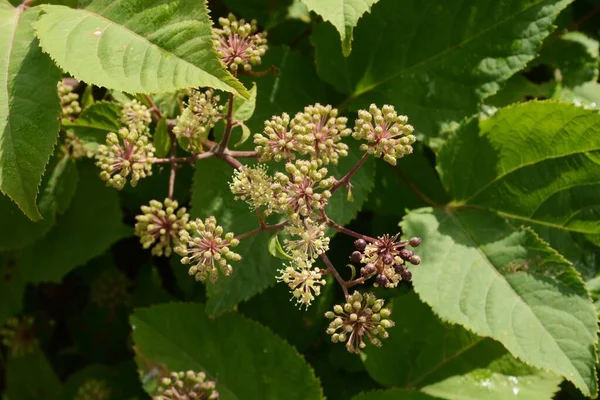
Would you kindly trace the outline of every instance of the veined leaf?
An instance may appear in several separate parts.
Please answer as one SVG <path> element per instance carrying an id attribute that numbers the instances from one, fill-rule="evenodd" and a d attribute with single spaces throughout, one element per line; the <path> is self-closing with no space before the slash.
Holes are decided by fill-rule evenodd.
<path id="1" fill-rule="evenodd" d="M 66 129 L 70 129 L 83 143 L 86 149 L 90 151 L 95 152 L 99 144 L 105 144 L 106 136 L 109 132 L 117 132 L 122 125 L 120 121 L 121 115 L 121 108 L 118 104 L 111 102 L 101 102 L 94 103 L 84 110 L 80 116 L 75 121 L 71 122 L 63 121 L 62 125 Z"/>
<path id="2" fill-rule="evenodd" d="M 436 400 L 440 398 L 434 397 L 430 395 L 417 391 L 413 390 L 393 389 L 385 390 L 374 391 L 363 393 L 353 397 L 352 400 Z"/>
<path id="3" fill-rule="evenodd" d="M 600 233 L 600 222 L 595 211 L 600 201 L 600 116 L 596 111 L 587 110 L 566 104 L 534 101 L 505 108 L 490 118 L 481 122 L 473 121 L 465 125 L 440 151 L 438 168 L 443 183 L 456 203 L 485 208 L 523 223 L 539 224 L 555 229 L 588 234 Z"/>
<path id="4" fill-rule="evenodd" d="M 378 0 L 302 0 L 309 10 L 313 11 L 323 17 L 323 19 L 332 23 L 339 33 L 342 41 L 342 49 L 344 56 L 348 56 L 351 51 L 351 46 L 353 38 L 353 30 L 364 13 L 369 12 L 371 8 Z"/>
<path id="5" fill-rule="evenodd" d="M 64 70 L 87 83 L 132 93 L 149 93 L 175 90 L 187 87 L 207 86 L 248 97 L 248 93 L 241 83 L 228 73 L 218 59 L 212 39 L 212 25 L 205 2 L 175 1 L 147 0 L 132 2 L 128 0 L 95 0 L 84 9 L 73 9 L 63 6 L 42 5 L 44 13 L 34 25 L 42 47 Z"/>
<path id="6" fill-rule="evenodd" d="M 286 399 L 290 400 L 319 399 L 323 398 L 319 384 L 312 370 L 295 349 L 267 329 L 237 314 L 231 313 L 215 319 L 209 319 L 202 305 L 177 303 L 160 305 L 136 310 L 131 319 L 134 340 L 140 353 L 150 361 L 163 364 L 171 371 L 203 371 L 212 379 L 216 379 L 216 387 L 222 400 L 253 399 Z"/>
<path id="7" fill-rule="evenodd" d="M 42 53 L 35 38 L 31 24 L 37 19 L 40 9 L 36 7 L 23 11 L 23 7 L 14 8 L 3 0 L 0 3 L 0 61 L 0 137 L 0 191 L 10 197 L 30 219 L 36 221 L 42 218 L 36 204 L 38 189 L 45 167 L 52 153 L 59 129 L 58 117 L 60 108 L 56 86 L 61 75 L 48 56 Z"/>
<path id="8" fill-rule="evenodd" d="M 249 92 L 251 96 L 247 99 L 242 98 L 238 96 L 234 97 L 233 108 L 233 120 L 243 122 L 248 120 L 253 116 L 256 105 L 257 87 L 256 83 L 254 83 L 252 88 Z"/>
<path id="9" fill-rule="evenodd" d="M 440 2 L 436 0 L 380 0 L 372 9 L 371 13 L 364 16 L 355 30 L 353 52 L 348 58 L 344 58 L 333 38 L 338 34 L 326 23 L 313 28 L 312 41 L 316 48 L 318 75 L 348 96 L 344 104 L 353 108 L 364 107 L 372 103 L 395 105 L 400 113 L 407 115 L 417 131 L 430 138 L 451 128 L 466 116 L 474 115 L 480 102 L 497 91 L 500 83 L 522 68 L 537 55 L 541 42 L 553 30 L 552 21 L 572 0 L 469 0 L 465 2 Z"/>
<path id="10" fill-rule="evenodd" d="M 465 209 L 444 211 L 425 208 L 409 213 L 400 225 L 407 236 L 419 236 L 423 240 L 419 250 L 423 260 L 422 265 L 412 269 L 415 291 L 445 321 L 459 324 L 479 335 L 491 337 L 499 341 L 515 356 L 529 364 L 554 372 L 567 378 L 586 395 L 595 396 L 597 392 L 596 372 L 597 320 L 596 312 L 581 278 L 568 262 L 529 229 L 515 229 L 502 218 L 488 211 Z"/>

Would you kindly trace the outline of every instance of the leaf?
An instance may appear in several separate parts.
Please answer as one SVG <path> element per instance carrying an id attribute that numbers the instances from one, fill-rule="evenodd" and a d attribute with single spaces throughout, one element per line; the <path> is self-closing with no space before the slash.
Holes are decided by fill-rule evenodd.
<path id="1" fill-rule="evenodd" d="M 269 240 L 268 247 L 269 252 L 273 257 L 288 261 L 294 258 L 286 253 L 281 244 L 278 238 L 278 234 L 274 234 Z"/>
<path id="2" fill-rule="evenodd" d="M 121 107 L 117 103 L 101 101 L 93 104 L 86 108 L 78 118 L 72 122 L 63 121 L 62 125 L 66 129 L 72 130 L 82 141 L 86 149 L 90 151 L 95 152 L 99 144 L 105 144 L 106 140 L 106 135 L 110 132 L 117 132 L 122 125 L 120 121 L 121 115 Z"/>
<path id="3" fill-rule="evenodd" d="M 476 368 L 485 368 L 493 361 L 506 354 L 506 350 L 498 342 L 472 334 L 460 326 L 447 324 L 439 320 L 428 306 L 421 302 L 414 292 L 396 298 L 391 302 L 392 318 L 397 325 L 389 330 L 390 336 L 384 342 L 382 348 L 366 347 L 364 364 L 369 374 L 377 381 L 387 387 L 402 387 L 407 388 L 420 387 L 443 380 L 452 376 L 465 374 Z M 427 263 L 423 268 L 431 268 Z M 397 362 L 403 360 L 402 364 Z"/>
<path id="4" fill-rule="evenodd" d="M 15 268 L 16 261 L 13 255 L 4 253 L 6 254 L 0 254 L 0 303 L 3 307 L 0 307 L 0 326 L 4 325 L 5 320 L 9 317 L 13 316 L 20 312 L 23 306 L 23 298 L 25 291 L 25 282 L 23 281 Z"/>
<path id="5" fill-rule="evenodd" d="M 495 94 L 489 97 L 485 100 L 485 104 L 499 108 L 507 106 L 514 103 L 524 102 L 533 98 L 538 99 L 543 99 L 552 98 L 557 86 L 556 82 L 551 82 L 540 84 L 539 85 L 532 82 L 523 75 L 521 74 L 516 74 L 506 81 L 501 89 Z"/>
<path id="6" fill-rule="evenodd" d="M 449 129 L 458 121 L 477 112 L 478 103 L 498 90 L 500 84 L 522 68 L 535 57 L 542 41 L 552 30 L 552 20 L 572 1 L 568 0 L 472 0 L 440 3 L 436 0 L 413 1 L 407 0 L 382 0 L 373 6 L 371 14 L 365 15 L 356 29 L 352 54 L 345 59 L 333 39 L 336 34 L 330 26 L 323 24 L 314 27 L 311 40 L 316 49 L 316 60 L 319 76 L 348 97 L 343 104 L 352 108 L 366 107 L 371 103 L 395 105 L 400 113 L 407 115 L 417 131 L 429 138 Z"/>
<path id="7" fill-rule="evenodd" d="M 29 400 L 36 400 L 41 399 L 54 400 L 60 392 L 61 388 L 61 384 L 47 358 L 40 349 L 36 349 L 34 352 L 23 356 L 11 358 L 6 365 L 6 394 L 10 399 Z"/>
<path id="8" fill-rule="evenodd" d="M 169 153 L 170 147 L 170 140 L 167 126 L 167 122 L 165 118 L 161 118 L 157 124 L 153 137 L 153 144 L 156 149 L 155 156 L 159 158 L 165 157 Z"/>
<path id="9" fill-rule="evenodd" d="M 86 83 L 131 93 L 149 93 L 175 90 L 188 87 L 211 87 L 248 97 L 248 92 L 233 76 L 226 71 L 217 56 L 212 37 L 212 25 L 205 2 L 198 3 L 181 0 L 172 1 L 167 4 L 159 0 L 145 0 L 132 3 L 127 0 L 94 0 L 84 9 L 72 9 L 67 7 L 46 5 L 42 6 L 44 12 L 34 26 L 42 47 L 62 69 Z"/>
<path id="10" fill-rule="evenodd" d="M 389 389 L 387 390 L 372 391 L 370 392 L 362 393 L 352 398 L 352 400 L 435 400 L 440 398 L 430 396 L 430 395 L 420 392 L 411 390 L 393 389 Z"/>
<path id="11" fill-rule="evenodd" d="M 0 44 L 0 51 L 3 55 L 0 59 L 0 80 L 3 84 L 0 89 L 0 191 L 10 197 L 33 222 L 43 218 L 36 205 L 38 189 L 45 167 L 52 153 L 59 129 L 58 119 L 60 108 L 56 87 L 61 75 L 48 56 L 42 53 L 35 38 L 31 24 L 38 16 L 40 9 L 36 7 L 23 11 L 23 7 L 14 8 L 3 1 L 0 5 L 0 35 L 3 39 Z"/>
<path id="12" fill-rule="evenodd" d="M 571 88 L 562 88 L 556 92 L 553 98 L 564 101 L 570 102 L 577 106 L 581 106 L 596 109 L 600 107 L 600 85 L 596 82 L 590 82 Z"/>
<path id="13" fill-rule="evenodd" d="M 344 56 L 348 57 L 351 51 L 351 46 L 353 38 L 353 30 L 357 25 L 359 20 L 364 14 L 369 12 L 372 6 L 380 0 L 343 0 L 339 1 L 329 0 L 302 0 L 309 10 L 321 15 L 325 21 L 329 21 L 336 28 L 340 35 L 342 42 L 342 49 Z"/>
<path id="14" fill-rule="evenodd" d="M 425 208 L 410 212 L 400 225 L 407 236 L 419 236 L 423 240 L 418 252 L 423 260 L 422 265 L 412 269 L 414 288 L 422 300 L 429 305 L 442 320 L 459 324 L 478 335 L 490 337 L 501 342 L 512 354 L 527 363 L 554 372 L 567 378 L 586 395 L 595 396 L 597 392 L 596 374 L 597 316 L 590 298 L 580 277 L 568 262 L 534 234 L 531 229 L 515 229 L 502 218 L 487 211 L 466 209 L 444 211 Z"/>
<path id="15" fill-rule="evenodd" d="M 478 127 L 476 121 L 466 124 L 439 153 L 438 168 L 443 183 L 456 203 L 486 208 L 522 223 L 535 223 L 559 230 L 591 234 L 600 233 L 600 223 L 593 210 L 600 202 L 600 133 L 600 115 L 595 111 L 590 111 L 570 105 L 551 102 L 533 101 L 503 109 L 489 119 L 481 121 Z"/>
<path id="16" fill-rule="evenodd" d="M 25 273 L 29 282 L 60 282 L 63 276 L 76 267 L 101 254 L 114 242 L 131 234 L 131 229 L 122 223 L 122 216 L 116 191 L 106 187 L 98 177 L 98 170 L 90 163 L 80 163 L 80 180 L 71 206 L 66 213 L 58 218 L 56 224 L 45 237 L 28 248 L 24 249 L 16 267 Z"/>
<path id="17" fill-rule="evenodd" d="M 263 0 L 224 0 L 224 2 L 228 8 L 237 15 L 242 17 L 249 21 L 253 19 L 257 20 L 260 26 L 270 27 L 274 25 L 287 15 L 288 8 L 292 6 L 293 0 L 279 0 L 272 2 L 266 2 Z"/>
<path id="18" fill-rule="evenodd" d="M 235 147 L 237 147 L 241 145 L 247 141 L 250 138 L 251 134 L 250 128 L 247 126 L 242 122 L 241 121 L 240 126 L 242 130 L 242 135 L 240 139 L 234 146 Z"/>
<path id="19" fill-rule="evenodd" d="M 216 319 L 209 319 L 202 305 L 177 303 L 160 305 L 136 310 L 131 319 L 134 340 L 140 353 L 146 358 L 156 363 L 162 363 L 171 371 L 204 371 L 211 379 L 215 379 L 220 396 L 222 400 L 247 398 L 252 399 L 323 399 L 319 383 L 312 370 L 295 349 L 265 328 L 236 314 L 231 313 Z M 249 369 L 242 366 L 254 366 Z"/>
<path id="20" fill-rule="evenodd" d="M 256 107 L 257 87 L 256 83 L 253 83 L 253 87 L 249 92 L 251 96 L 247 99 L 237 96 L 234 97 L 233 106 L 233 121 L 243 122 L 249 120 L 252 116 Z"/>
<path id="21" fill-rule="evenodd" d="M 93 96 L 93 85 L 86 85 L 86 86 L 83 93 L 81 97 L 81 105 L 84 110 L 95 103 L 95 100 Z"/>
<path id="22" fill-rule="evenodd" d="M 58 398 L 60 400 L 70 400 L 77 399 L 77 392 L 85 383 L 91 380 L 102 382 L 110 389 L 110 397 L 106 399 L 129 399 L 133 396 L 139 396 L 135 398 L 142 398 L 141 388 L 139 386 L 136 368 L 135 364 L 131 360 L 114 365 L 108 366 L 97 364 L 88 365 L 69 376 Z"/>
<path id="23" fill-rule="evenodd" d="M 551 399 L 558 390 L 561 379 L 551 373 L 535 371 L 531 368 L 519 363 L 509 356 L 505 356 L 496 361 L 487 369 L 477 369 L 465 375 L 452 377 L 440 382 L 424 387 L 422 391 L 431 395 L 451 400 L 478 400 L 483 398 L 493 400 L 530 399 L 534 400 L 541 399 Z"/>

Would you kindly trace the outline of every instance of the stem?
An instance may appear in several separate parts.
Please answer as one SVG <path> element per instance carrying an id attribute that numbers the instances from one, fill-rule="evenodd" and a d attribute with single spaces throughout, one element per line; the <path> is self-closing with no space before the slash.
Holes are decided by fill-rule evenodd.
<path id="1" fill-rule="evenodd" d="M 253 71 L 241 71 L 245 74 L 252 77 L 256 77 L 258 78 L 266 76 L 272 73 L 276 75 L 277 75 L 277 67 L 273 65 L 266 70 L 257 72 Z"/>
<path id="2" fill-rule="evenodd" d="M 354 237 L 358 239 L 362 239 L 369 242 L 374 242 L 378 240 L 374 238 L 366 235 L 364 235 L 346 228 L 338 224 L 334 221 L 330 219 L 322 212 L 323 217 L 324 217 L 327 224 L 331 227 L 347 235 Z"/>
<path id="3" fill-rule="evenodd" d="M 170 160 L 171 168 L 170 172 L 169 181 L 168 198 L 172 200 L 173 199 L 177 165 L 177 161 L 175 161 L 177 141 L 175 135 L 172 131 L 169 131 L 170 143 Z"/>
<path id="4" fill-rule="evenodd" d="M 401 169 L 396 166 L 393 167 L 398 176 L 409 188 L 418 198 L 432 207 L 437 208 L 443 207 L 429 198 L 419 190 L 419 188 L 403 173 Z"/>
<path id="5" fill-rule="evenodd" d="M 330 190 L 331 193 L 333 193 L 343 185 L 347 184 L 351 178 L 363 164 L 365 162 L 369 155 L 368 153 L 364 153 L 360 160 L 356 163 L 351 170 L 346 173 L 346 175 L 339 180 L 334 184 Z"/>
<path id="6" fill-rule="evenodd" d="M 349 288 L 359 284 L 363 284 L 367 279 L 368 278 L 362 277 L 360 278 L 359 278 L 349 281 L 346 282 L 346 287 Z"/>
<path id="7" fill-rule="evenodd" d="M 232 113 L 233 115 L 233 97 L 234 97 L 232 93 L 230 93 L 228 103 L 228 109 L 226 117 L 226 126 L 224 134 L 220 142 L 213 151 L 218 156 L 223 154 L 227 148 L 233 126 Z"/>
<path id="8" fill-rule="evenodd" d="M 283 222 L 273 225 L 262 225 L 261 223 L 261 226 L 251 231 L 236 236 L 236 239 L 240 240 L 240 241 L 245 238 L 255 235 L 264 231 L 271 231 L 275 230 L 278 231 L 282 229 L 287 225 L 288 221 L 283 221 Z"/>
<path id="9" fill-rule="evenodd" d="M 259 156 L 258 155 L 256 151 L 234 151 L 228 150 L 230 151 L 225 152 L 232 157 L 237 158 L 256 158 Z"/>
<path id="10" fill-rule="evenodd" d="M 198 160 L 212 157 L 215 154 L 209 151 L 209 152 L 202 153 L 191 156 L 185 157 L 180 157 L 170 158 L 172 157 L 164 158 L 157 158 L 153 159 L 153 163 L 158 164 L 162 164 L 171 163 L 173 160 L 177 163 L 192 163 Z"/>
<path id="11" fill-rule="evenodd" d="M 321 253 L 320 258 L 323 260 L 327 267 L 327 270 L 331 273 L 341 286 L 345 296 L 345 299 L 349 297 L 348 291 L 346 283 L 335 268 L 325 253 Z"/>
<path id="12" fill-rule="evenodd" d="M 226 162 L 234 168 L 237 169 L 241 168 L 244 165 L 236 159 L 232 157 L 227 154 L 219 154 L 215 152 L 215 155 L 220 158 Z"/>
<path id="13" fill-rule="evenodd" d="M 158 121 L 163 118 L 162 117 L 162 113 L 161 111 L 155 103 L 150 95 L 145 95 L 146 99 L 150 105 L 149 111 L 156 117 Z"/>

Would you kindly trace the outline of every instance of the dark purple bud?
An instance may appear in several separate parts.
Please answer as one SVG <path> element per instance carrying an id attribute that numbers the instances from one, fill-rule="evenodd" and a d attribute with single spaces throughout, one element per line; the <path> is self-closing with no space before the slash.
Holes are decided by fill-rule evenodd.
<path id="1" fill-rule="evenodd" d="M 414 254 L 413 252 L 407 249 L 403 249 L 399 251 L 399 256 L 404 260 L 409 260 Z"/>
<path id="2" fill-rule="evenodd" d="M 421 262 L 421 260 L 419 256 L 418 255 L 414 255 L 410 257 L 409 262 L 414 265 L 419 265 Z"/>
<path id="3" fill-rule="evenodd" d="M 355 263 L 359 263 L 361 260 L 363 256 L 361 252 L 357 251 L 353 251 L 355 252 L 352 252 L 350 258 L 351 262 Z"/>
<path id="4" fill-rule="evenodd" d="M 405 269 L 401 275 L 402 280 L 408 282 L 410 282 L 412 278 L 412 273 L 409 271 Z"/>
<path id="5" fill-rule="evenodd" d="M 395 268 L 394 267 L 396 273 L 401 274 L 405 271 L 404 267 L 401 265 L 396 265 Z"/>
<path id="6" fill-rule="evenodd" d="M 383 263 L 387 265 L 391 264 L 394 260 L 393 256 L 392 256 L 389 254 L 385 254 L 382 258 Z"/>
<path id="7" fill-rule="evenodd" d="M 379 274 L 378 276 L 377 274 L 376 280 L 377 284 L 382 287 L 386 287 L 385 286 L 388 282 L 388 281 L 387 277 L 383 274 Z"/>
<path id="8" fill-rule="evenodd" d="M 354 241 L 354 244 L 357 250 L 362 251 L 364 250 L 367 244 L 365 240 L 363 239 L 356 239 L 358 240 Z"/>
<path id="9" fill-rule="evenodd" d="M 421 239 L 418 237 L 414 237 L 409 240 L 409 245 L 413 247 L 418 247 L 421 243 Z"/>
<path id="10" fill-rule="evenodd" d="M 370 263 L 364 266 L 366 267 L 361 268 L 361 275 L 364 277 L 368 277 L 372 275 L 372 274 L 376 272 L 376 268 L 374 264 Z"/>

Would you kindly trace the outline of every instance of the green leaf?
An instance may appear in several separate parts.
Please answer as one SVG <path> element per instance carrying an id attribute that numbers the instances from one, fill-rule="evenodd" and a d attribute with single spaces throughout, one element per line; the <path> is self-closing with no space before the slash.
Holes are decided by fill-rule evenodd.
<path id="1" fill-rule="evenodd" d="M 19 269 L 26 274 L 29 282 L 59 282 L 64 275 L 76 267 L 101 254 L 108 249 L 112 243 L 131 234 L 131 229 L 123 223 L 117 192 L 110 188 L 105 187 L 104 183 L 98 178 L 98 170 L 90 163 L 80 163 L 80 180 L 71 206 L 66 213 L 58 218 L 56 224 L 44 238 L 23 251 L 17 265 Z"/>
<path id="2" fill-rule="evenodd" d="M 250 138 L 251 134 L 250 128 L 242 122 L 241 121 L 240 126 L 242 130 L 242 135 L 240 139 L 237 143 L 235 143 L 234 147 L 238 147 L 244 143 Z"/>
<path id="3" fill-rule="evenodd" d="M 233 11 L 237 16 L 245 18 L 248 21 L 253 19 L 257 20 L 260 26 L 270 27 L 274 25 L 287 15 L 288 9 L 292 4 L 293 0 L 281 0 L 265 2 L 264 0 L 223 0 L 229 10 Z"/>
<path id="4" fill-rule="evenodd" d="M 352 55 L 344 58 L 334 40 L 335 32 L 328 24 L 322 24 L 314 27 L 311 39 L 316 48 L 316 59 L 319 75 L 348 97 L 344 103 L 352 108 L 367 107 L 371 103 L 396 105 L 400 113 L 406 114 L 416 130 L 429 138 L 449 129 L 466 116 L 476 114 L 479 102 L 499 90 L 499 84 L 521 69 L 536 56 L 541 42 L 552 30 L 552 22 L 556 15 L 569 4 L 572 0 L 471 0 L 460 2 L 446 2 L 442 5 L 436 0 L 411 1 L 407 0 L 382 0 L 373 6 L 371 14 L 365 15 L 356 29 Z"/>
<path id="5" fill-rule="evenodd" d="M 495 94 L 485 100 L 485 104 L 499 108 L 507 106 L 511 104 L 522 102 L 533 98 L 538 99 L 543 99 L 552 98 L 556 88 L 557 84 L 553 82 L 544 83 L 539 85 L 532 82 L 523 75 L 521 74 L 516 74 L 506 81 L 501 89 Z"/>
<path id="6" fill-rule="evenodd" d="M 564 101 L 570 102 L 576 105 L 596 109 L 600 107 L 600 85 L 596 82 L 589 82 L 579 86 L 568 88 L 565 87 L 558 89 L 553 98 Z"/>
<path id="7" fill-rule="evenodd" d="M 415 292 L 395 298 L 391 303 L 392 318 L 397 325 L 389 330 L 390 336 L 384 342 L 381 348 L 370 346 L 365 349 L 366 356 L 364 362 L 366 369 L 373 378 L 386 387 L 420 387 L 443 380 L 452 376 L 465 374 L 476 368 L 488 367 L 489 363 L 506 354 L 506 350 L 498 342 L 472 334 L 460 326 L 447 324 L 439 320 L 428 306 L 421 302 Z M 422 268 L 431 268 L 427 263 Z M 402 364 L 397 362 L 403 360 Z"/>
<path id="8" fill-rule="evenodd" d="M 170 140 L 168 131 L 166 118 L 162 118 L 157 124 L 153 137 L 153 144 L 156 149 L 155 156 L 160 158 L 164 157 L 169 153 L 170 147 Z"/>
<path id="9" fill-rule="evenodd" d="M 42 6 L 44 13 L 34 25 L 42 47 L 62 69 L 86 83 L 131 93 L 149 93 L 175 90 L 187 87 L 211 87 L 248 97 L 248 93 L 241 83 L 225 70 L 217 56 L 212 37 L 212 25 L 205 2 L 200 3 L 178 0 L 165 3 L 159 0 L 145 0 L 132 3 L 127 0 L 95 0 L 84 9 L 72 9 L 67 7 L 46 5 Z"/>
<path id="10" fill-rule="evenodd" d="M 278 234 L 274 234 L 269 240 L 268 248 L 269 252 L 273 257 L 288 261 L 294 258 L 286 253 L 281 244 L 278 237 Z"/>
<path id="11" fill-rule="evenodd" d="M 595 396 L 597 392 L 596 373 L 597 315 L 581 278 L 566 260 L 528 229 L 514 229 L 505 219 L 487 211 L 468 209 L 442 211 L 425 208 L 409 213 L 400 225 L 407 236 L 419 236 L 423 240 L 418 252 L 424 261 L 421 266 L 412 269 L 414 289 L 442 320 L 459 324 L 478 335 L 490 337 L 499 341 L 515 356 L 527 363 L 556 373 L 568 379 L 586 395 Z"/>
<path id="12" fill-rule="evenodd" d="M 110 132 L 117 132 L 122 125 L 120 121 L 121 115 L 121 106 L 113 102 L 100 101 L 93 104 L 86 108 L 76 120 L 71 122 L 63 121 L 62 125 L 66 129 L 72 130 L 82 141 L 86 149 L 90 151 L 95 152 L 99 144 L 105 144 L 106 140 L 106 135 Z"/>
<path id="13" fill-rule="evenodd" d="M 131 319 L 134 340 L 140 353 L 152 362 L 165 364 L 170 371 L 204 371 L 212 379 L 216 379 L 217 387 L 222 400 L 247 398 L 252 399 L 323 399 L 319 383 L 312 370 L 294 348 L 265 328 L 236 314 L 231 313 L 216 319 L 209 319 L 202 305 L 177 303 L 160 305 L 136 310 Z"/>
<path id="14" fill-rule="evenodd" d="M 86 85 L 86 86 L 83 93 L 81 97 L 81 105 L 84 110 L 95 103 L 95 100 L 93 96 L 93 85 Z"/>
<path id="15" fill-rule="evenodd" d="M 525 400 L 550 399 L 559 389 L 560 378 L 550 373 L 537 371 L 520 363 L 510 356 L 505 356 L 491 364 L 489 368 L 475 370 L 462 376 L 455 376 L 423 388 L 422 391 L 431 395 L 450 400 L 478 400 L 482 399 L 497 400 L 523 399 Z"/>
<path id="16" fill-rule="evenodd" d="M 384 390 L 362 393 L 352 398 L 352 400 L 435 400 L 440 398 L 430 396 L 430 395 L 420 392 L 411 390 L 393 389 Z"/>
<path id="17" fill-rule="evenodd" d="M 3 55 L 0 59 L 0 80 L 3 84 L 0 93 L 0 191 L 10 197 L 33 222 L 43 218 L 36 205 L 38 189 L 45 167 L 52 153 L 59 129 L 58 119 L 60 108 L 56 87 L 61 75 L 48 56 L 42 53 L 35 38 L 31 24 L 37 19 L 40 9 L 36 7 L 23 11 L 23 7 L 14 8 L 5 2 L 1 2 L 0 9 L 0 51 Z"/>
<path id="18" fill-rule="evenodd" d="M 535 223 L 559 230 L 591 234 L 600 233 L 600 223 L 593 210 L 600 202 L 600 117 L 598 113 L 566 104 L 533 101 L 503 109 L 489 119 L 481 121 L 477 127 L 477 121 L 466 124 L 440 152 L 438 168 L 442 181 L 457 204 L 465 204 L 485 208 L 523 223 Z"/>
<path id="19" fill-rule="evenodd" d="M 29 400 L 36 400 L 43 399 L 52 400 L 56 399 L 61 389 L 61 384 L 47 358 L 40 349 L 36 349 L 34 352 L 23 356 L 11 358 L 6 365 L 6 394 L 10 399 Z"/>
<path id="20" fill-rule="evenodd" d="M 110 396 L 104 400 L 111 400 L 128 399 L 132 396 L 140 396 L 137 398 L 142 398 L 141 388 L 139 386 L 137 372 L 132 360 L 115 365 L 108 366 L 97 364 L 92 364 L 70 375 L 64 386 L 58 399 L 61 400 L 70 400 L 77 399 L 77 392 L 85 383 L 91 380 L 102 382 L 110 389 Z"/>
<path id="21" fill-rule="evenodd" d="M 13 316 L 20 312 L 23 306 L 23 296 L 25 292 L 25 283 L 15 268 L 16 260 L 12 254 L 4 253 L 6 254 L 0 254 L 0 303 L 3 307 L 0 307 L 0 326 L 4 325 L 5 320 L 9 317 Z"/>
<path id="22" fill-rule="evenodd" d="M 256 105 L 257 89 L 256 83 L 253 83 L 253 87 L 249 92 L 251 96 L 247 99 L 237 96 L 234 97 L 233 106 L 233 121 L 243 122 L 250 119 L 254 113 Z"/>
<path id="23" fill-rule="evenodd" d="M 351 51 L 351 46 L 353 38 L 353 30 L 357 25 L 359 20 L 364 14 L 369 12 L 372 6 L 380 0 L 302 0 L 308 9 L 320 15 L 325 21 L 329 21 L 338 31 L 342 41 L 342 48 L 344 56 L 348 57 Z"/>

